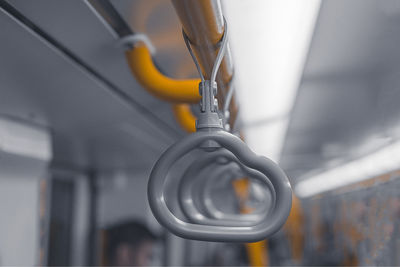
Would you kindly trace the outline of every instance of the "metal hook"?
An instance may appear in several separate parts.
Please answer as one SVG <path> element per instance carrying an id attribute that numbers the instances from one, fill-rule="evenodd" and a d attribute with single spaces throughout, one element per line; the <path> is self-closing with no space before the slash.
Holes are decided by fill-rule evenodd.
<path id="1" fill-rule="evenodd" d="M 224 33 L 221 42 L 221 46 L 219 50 L 215 61 L 213 67 L 210 79 L 211 83 L 215 82 L 217 73 L 220 65 L 221 63 L 227 47 L 228 26 L 227 25 L 225 18 L 223 18 L 224 20 Z M 184 31 L 184 29 L 182 29 L 182 33 L 185 43 L 192 58 L 195 64 L 201 78 L 202 82 L 206 81 L 205 80 L 199 63 L 192 49 L 190 41 L 187 35 Z"/>
<path id="2" fill-rule="evenodd" d="M 221 43 L 221 47 L 218 52 L 216 60 L 213 67 L 211 75 L 211 79 L 210 79 L 212 83 L 215 82 L 218 69 L 219 69 L 221 63 L 227 47 L 228 27 L 224 16 L 224 32 Z"/>
<path id="3" fill-rule="evenodd" d="M 191 46 L 190 41 L 188 37 L 184 31 L 183 27 L 182 29 L 182 34 L 187 48 L 194 62 L 201 79 L 202 83 L 203 81 L 204 83 L 205 79 L 201 70 L 201 68 L 197 59 L 194 54 Z"/>

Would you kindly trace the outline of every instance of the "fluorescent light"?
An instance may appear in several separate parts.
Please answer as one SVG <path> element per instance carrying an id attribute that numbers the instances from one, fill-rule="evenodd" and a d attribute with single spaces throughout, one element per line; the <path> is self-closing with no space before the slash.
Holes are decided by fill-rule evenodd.
<path id="1" fill-rule="evenodd" d="M 305 60 L 320 4 L 320 0 L 301 1 L 279 0 L 258 0 L 254 1 L 232 0 L 223 0 L 224 13 L 229 25 L 230 44 L 235 65 L 236 86 L 240 104 L 241 117 L 246 124 L 252 124 L 257 121 L 263 121 L 282 116 L 282 122 L 267 123 L 242 129 L 251 148 L 269 157 L 279 159 L 287 127 L 287 116 L 291 110 L 295 99 Z"/>
<path id="2" fill-rule="evenodd" d="M 4 118 L 0 118 L 0 152 L 33 158 L 45 161 L 50 161 L 52 157 L 51 135 L 44 129 L 28 125 L 27 124 Z"/>
<path id="3" fill-rule="evenodd" d="M 394 171 L 400 168 L 400 141 L 397 141 L 363 157 L 340 166 L 312 176 L 310 177 L 304 177 L 303 180 L 296 184 L 295 189 L 296 195 L 303 198 L 308 197 L 361 181 Z"/>
<path id="4" fill-rule="evenodd" d="M 281 146 L 280 142 L 268 142 L 268 145 L 264 146 L 263 144 L 270 140 L 280 140 L 283 135 L 284 137 L 288 122 L 288 119 L 281 119 L 262 125 L 257 126 L 259 127 L 249 128 L 246 131 L 246 142 L 252 149 L 256 153 L 260 155 L 265 155 L 273 161 L 278 162 L 280 154 Z"/>

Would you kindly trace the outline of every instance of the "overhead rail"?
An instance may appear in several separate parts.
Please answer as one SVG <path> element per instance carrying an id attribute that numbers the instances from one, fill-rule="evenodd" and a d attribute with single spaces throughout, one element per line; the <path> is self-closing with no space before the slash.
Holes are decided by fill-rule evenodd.
<path id="1" fill-rule="evenodd" d="M 154 63 L 152 56 L 153 49 L 148 39 L 144 38 L 142 34 L 133 33 L 125 23 L 121 23 L 122 19 L 117 15 L 118 13 L 108 1 L 103 0 L 99 1 L 90 1 L 94 8 L 99 11 L 103 18 L 115 31 L 121 38 L 120 42 L 127 48 L 126 55 L 127 60 L 132 73 L 143 87 L 149 92 L 158 98 L 173 103 L 173 111 L 177 120 L 187 132 L 194 132 L 195 118 L 187 104 L 197 103 L 200 98 L 197 88 L 199 81 L 198 79 L 173 79 L 163 74 Z M 207 13 L 205 17 L 197 15 L 197 19 L 193 21 L 188 20 L 181 12 L 193 12 L 197 4 L 192 5 L 187 3 L 196 1 L 189 1 L 181 7 L 182 2 L 178 1 L 172 1 L 178 12 L 184 25 L 184 29 L 187 29 L 188 34 L 195 51 L 200 57 L 200 64 L 205 76 L 208 77 L 218 49 L 218 45 L 224 31 L 223 27 L 217 26 L 222 22 L 217 19 L 214 14 L 223 14 L 219 6 L 212 4 L 212 1 L 199 1 L 202 10 Z M 233 94 L 229 94 L 230 85 L 233 75 L 233 68 L 230 59 L 229 47 L 226 55 L 223 60 L 221 67 L 221 71 L 217 74 L 217 80 L 221 85 L 221 89 L 217 95 L 220 105 L 221 110 L 225 109 L 229 110 L 229 117 L 229 127 L 233 126 L 236 119 L 238 108 Z M 204 30 L 200 34 L 196 34 L 196 30 L 192 24 L 199 22 L 205 25 Z M 229 98 L 229 106 L 225 107 L 225 97 Z"/>
<path id="2" fill-rule="evenodd" d="M 173 5 L 182 24 L 184 32 L 185 32 L 197 58 L 203 74 L 206 79 L 210 79 L 215 60 L 221 45 L 221 41 L 224 34 L 224 23 L 220 1 L 206 0 L 197 1 L 177 0 L 172 0 Z M 226 96 L 229 91 L 230 83 L 233 77 L 234 71 L 229 47 L 228 46 L 217 75 L 216 80 L 219 86 L 219 90 L 217 94 L 217 98 L 219 102 L 219 108 L 222 110 L 224 106 Z M 238 112 L 238 104 L 233 94 L 229 107 L 230 115 L 229 123 L 233 128 Z"/>
<path id="3" fill-rule="evenodd" d="M 120 40 L 129 47 L 126 52 L 127 61 L 133 74 L 141 85 L 148 91 L 155 96 L 159 98 L 173 103 L 173 110 L 175 117 L 182 127 L 188 132 L 194 132 L 195 126 L 195 117 L 187 104 L 197 103 L 200 99 L 197 86 L 200 80 L 196 79 L 173 79 L 163 74 L 155 65 L 152 58 L 151 50 L 151 46 L 147 40 L 140 39 L 133 41 L 129 35 Z M 205 77 L 209 78 L 216 55 L 219 49 L 219 45 L 224 32 L 223 23 L 213 14 L 222 14 L 220 6 L 213 4 L 213 1 L 188 1 L 184 2 L 176 1 L 172 1 L 181 19 L 184 28 L 188 33 L 188 39 L 196 52 L 199 56 L 199 62 Z M 238 108 L 233 91 L 230 89 L 233 76 L 233 68 L 230 58 L 230 52 L 228 47 L 221 65 L 221 70 L 217 74 L 216 80 L 221 84 L 221 89 L 218 93 L 217 96 L 221 110 L 228 110 L 226 117 L 229 127 L 233 127 L 237 116 Z M 198 7 L 196 3 L 200 4 L 201 10 L 205 11 L 205 17 L 196 13 L 195 20 L 189 20 L 185 12 L 195 12 L 196 8 Z M 194 23 L 200 25 L 205 25 L 200 31 Z"/>

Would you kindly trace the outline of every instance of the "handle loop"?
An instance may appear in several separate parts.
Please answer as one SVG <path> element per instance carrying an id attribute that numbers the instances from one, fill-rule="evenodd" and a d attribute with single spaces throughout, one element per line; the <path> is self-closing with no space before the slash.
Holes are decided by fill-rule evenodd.
<path id="1" fill-rule="evenodd" d="M 273 162 L 267 158 L 258 156 L 251 151 L 239 138 L 222 130 L 210 132 L 196 132 L 186 137 L 173 145 L 165 151 L 155 165 L 150 175 L 148 186 L 148 198 L 151 210 L 158 221 L 165 227 L 178 236 L 185 238 L 208 241 L 231 242 L 254 242 L 262 240 L 276 232 L 285 222 L 289 214 L 291 206 L 291 190 L 289 182 L 286 176 L 280 168 Z M 243 165 L 261 172 L 270 179 L 276 193 L 276 201 L 269 216 L 264 220 L 253 226 L 223 226 L 203 225 L 195 224 L 183 221 L 175 216 L 169 209 L 166 204 L 163 190 L 169 169 L 181 157 L 200 145 L 206 141 L 213 141 L 232 152 Z"/>

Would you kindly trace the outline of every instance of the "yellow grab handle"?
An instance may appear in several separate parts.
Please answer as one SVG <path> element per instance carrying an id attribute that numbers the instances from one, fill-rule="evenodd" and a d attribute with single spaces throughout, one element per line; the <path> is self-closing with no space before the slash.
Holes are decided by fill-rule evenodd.
<path id="1" fill-rule="evenodd" d="M 268 266 L 269 258 L 268 249 L 268 245 L 267 240 L 263 240 L 258 242 L 252 243 L 246 243 L 245 245 L 249 260 L 250 266 Z M 249 195 L 249 179 L 245 178 L 241 178 L 232 182 L 236 195 L 239 200 L 240 210 L 242 214 L 251 213 L 252 209 L 246 206 L 245 203 L 246 199 L 248 199 Z"/>
<path id="2" fill-rule="evenodd" d="M 172 106 L 173 112 L 177 121 L 181 126 L 183 129 L 190 133 L 196 132 L 196 119 L 197 119 L 193 114 L 190 108 L 190 105 L 186 104 L 175 104 Z"/>
<path id="3" fill-rule="evenodd" d="M 247 253 L 249 258 L 250 266 L 268 266 L 269 262 L 268 245 L 267 240 L 263 240 L 258 242 L 252 243 L 247 243 L 245 244 Z"/>
<path id="4" fill-rule="evenodd" d="M 303 231 L 304 227 L 304 223 L 303 212 L 300 200 L 293 194 L 292 197 L 292 208 L 288 218 L 284 227 L 289 240 L 291 245 L 291 249 L 292 259 L 296 261 L 296 263 L 301 263 L 304 247 L 304 233 Z"/>
<path id="5" fill-rule="evenodd" d="M 198 103 L 201 98 L 198 90 L 200 79 L 189 79 L 181 80 L 169 78 L 161 73 L 154 64 L 149 49 L 143 44 L 139 44 L 127 52 L 126 53 L 126 57 L 131 70 L 139 83 L 148 91 L 159 98 L 170 102 L 179 103 Z"/>

